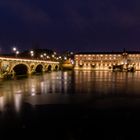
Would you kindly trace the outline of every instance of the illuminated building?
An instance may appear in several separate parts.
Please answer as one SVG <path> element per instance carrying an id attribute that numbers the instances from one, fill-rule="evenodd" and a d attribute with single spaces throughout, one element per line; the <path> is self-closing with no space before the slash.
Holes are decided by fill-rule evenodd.
<path id="1" fill-rule="evenodd" d="M 75 66 L 74 69 L 81 70 L 113 70 L 119 68 L 122 70 L 128 70 L 132 68 L 135 70 L 140 70 L 140 52 L 96 52 L 92 53 L 81 53 L 75 54 L 74 58 L 75 62 Z"/>

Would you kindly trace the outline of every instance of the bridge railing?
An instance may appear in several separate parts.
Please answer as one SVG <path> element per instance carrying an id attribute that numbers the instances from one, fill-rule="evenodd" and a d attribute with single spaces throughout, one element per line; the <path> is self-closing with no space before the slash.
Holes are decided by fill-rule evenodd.
<path id="1" fill-rule="evenodd" d="M 52 62 L 59 63 L 59 61 L 53 60 L 49 60 L 36 58 L 31 58 L 23 57 L 19 57 L 5 56 L 0 56 L 0 59 L 5 60 L 10 60 L 8 59 L 15 60 L 22 60 L 29 61 L 33 61 L 37 62 L 35 61 L 42 62 L 51 62 L 54 63 Z"/>

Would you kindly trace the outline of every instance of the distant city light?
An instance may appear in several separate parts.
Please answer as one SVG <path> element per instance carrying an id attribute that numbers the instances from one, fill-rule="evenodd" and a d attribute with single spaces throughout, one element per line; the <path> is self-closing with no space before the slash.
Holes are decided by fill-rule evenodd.
<path id="1" fill-rule="evenodd" d="M 51 56 L 54 57 L 54 55 Z"/>
<path id="2" fill-rule="evenodd" d="M 66 58 L 68 57 L 64 57 L 64 60 L 68 59 Z"/>

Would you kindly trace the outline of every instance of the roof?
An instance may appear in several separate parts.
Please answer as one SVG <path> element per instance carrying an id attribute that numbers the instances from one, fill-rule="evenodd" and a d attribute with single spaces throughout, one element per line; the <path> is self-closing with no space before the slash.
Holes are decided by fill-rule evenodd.
<path id="1" fill-rule="evenodd" d="M 111 51 L 113 52 L 109 51 L 111 52 L 80 52 L 75 54 L 75 55 L 80 54 L 84 55 L 85 54 L 120 54 L 124 53 L 124 52 L 119 52 Z M 124 51 L 126 52 L 125 53 L 132 54 L 140 54 L 140 51 Z"/>

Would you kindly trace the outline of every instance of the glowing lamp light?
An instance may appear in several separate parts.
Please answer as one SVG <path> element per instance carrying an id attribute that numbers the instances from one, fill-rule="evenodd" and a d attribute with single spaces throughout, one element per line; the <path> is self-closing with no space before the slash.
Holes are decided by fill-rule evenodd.
<path id="1" fill-rule="evenodd" d="M 35 53 L 33 52 L 35 51 L 30 51 L 31 54 Z"/>
<path id="2" fill-rule="evenodd" d="M 46 56 L 48 54 L 45 53 L 42 55 Z"/>
<path id="3" fill-rule="evenodd" d="M 17 50 L 16 47 L 13 47 L 13 51 L 16 51 Z"/>
<path id="4" fill-rule="evenodd" d="M 43 58 L 43 55 L 40 55 L 41 58 Z"/>
<path id="5" fill-rule="evenodd" d="M 74 64 L 74 62 L 75 61 L 71 60 L 71 63 Z"/>
<path id="6" fill-rule="evenodd" d="M 16 51 L 17 56 L 19 53 L 19 51 Z"/>
<path id="7" fill-rule="evenodd" d="M 31 52 L 31 56 L 34 56 L 33 52 L 32 54 Z"/>

